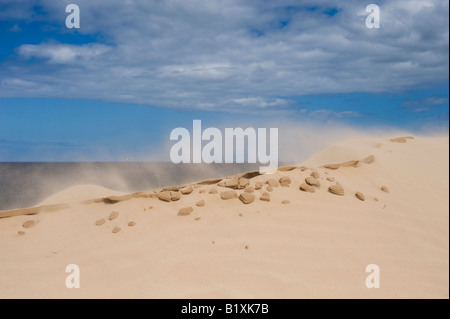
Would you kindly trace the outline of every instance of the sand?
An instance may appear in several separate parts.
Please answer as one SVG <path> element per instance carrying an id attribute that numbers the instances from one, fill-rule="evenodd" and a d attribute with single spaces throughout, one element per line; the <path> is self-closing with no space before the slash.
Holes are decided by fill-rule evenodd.
<path id="1" fill-rule="evenodd" d="M 80 186 L 57 194 L 41 203 L 48 208 L 26 208 L 0 214 L 0 247 L 0 298 L 365 298 L 449 298 L 449 138 L 399 137 L 386 139 L 363 139 L 339 143 L 297 165 L 283 168 L 271 175 L 248 174 L 165 189 L 147 191 L 131 194 L 122 194 L 92 186 Z M 67 264 L 77 264 L 80 269 L 80 289 L 68 289 L 65 285 Z M 380 266 L 380 288 L 368 289 L 365 284 L 369 263 Z M 341 196 L 330 193 L 329 188 L 339 184 L 345 192 Z M 314 192 L 300 190 L 300 185 L 312 187 Z M 306 178 L 315 186 L 307 185 Z"/>

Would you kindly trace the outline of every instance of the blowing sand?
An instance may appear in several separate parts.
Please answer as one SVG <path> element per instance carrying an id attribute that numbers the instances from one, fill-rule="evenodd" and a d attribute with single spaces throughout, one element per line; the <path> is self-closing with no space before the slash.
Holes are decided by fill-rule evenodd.
<path id="1" fill-rule="evenodd" d="M 231 177 L 130 194 L 120 194 L 95 186 L 81 186 L 58 193 L 43 202 L 44 208 L 31 208 L 0 213 L 0 251 L 0 298 L 303 298 L 449 298 L 449 138 L 430 138 L 394 137 L 390 139 L 368 139 L 345 142 L 327 149 L 299 165 L 281 168 L 273 175 L 262 175 L 252 172 Z M 65 284 L 67 264 L 77 264 L 80 268 L 80 289 L 68 289 Z M 377 264 L 380 269 L 380 288 L 368 289 L 365 284 L 368 264 Z"/>

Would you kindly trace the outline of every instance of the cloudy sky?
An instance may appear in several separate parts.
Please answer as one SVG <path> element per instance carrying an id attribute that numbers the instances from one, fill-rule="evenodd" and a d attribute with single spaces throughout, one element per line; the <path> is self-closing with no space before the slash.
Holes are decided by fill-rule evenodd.
<path id="1" fill-rule="evenodd" d="M 447 0 L 376 1 L 232 0 L 70 0 L 0 0 L 0 160 L 66 160 L 73 157 L 90 160 L 121 159 L 124 154 L 134 154 L 141 160 L 167 143 L 170 131 L 175 127 L 192 125 L 192 119 L 202 119 L 206 124 L 218 126 L 257 125 L 264 123 L 289 121 L 289 125 L 348 125 L 352 127 L 396 127 L 413 131 L 433 127 L 448 130 L 449 38 L 449 4 Z M 366 6 L 372 2 L 380 6 L 382 27 L 373 30 L 366 27 Z M 65 5 L 76 2 L 80 9 L 80 29 L 67 29 Z"/>

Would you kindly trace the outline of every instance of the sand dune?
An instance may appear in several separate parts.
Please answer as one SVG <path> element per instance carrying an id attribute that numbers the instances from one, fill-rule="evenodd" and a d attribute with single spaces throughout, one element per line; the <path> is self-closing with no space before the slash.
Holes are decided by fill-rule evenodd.
<path id="1" fill-rule="evenodd" d="M 223 179 L 215 179 L 129 194 L 121 194 L 96 186 L 80 186 L 58 193 L 42 202 L 42 207 L 0 212 L 0 237 L 0 298 L 62 297 L 67 298 L 95 297 L 138 298 L 336 298 L 449 298 L 449 156 L 449 137 L 433 138 L 394 137 L 390 139 L 369 139 L 349 141 L 333 146 L 297 165 L 281 168 L 273 175 L 261 175 L 257 172 L 249 172 Z M 81 276 L 81 289 L 69 289 L 65 287 L 66 265 L 79 264 Z M 367 289 L 365 267 L 376 263 L 380 268 L 381 288 Z M 44 207 L 53 207 L 53 212 L 46 211 Z"/>

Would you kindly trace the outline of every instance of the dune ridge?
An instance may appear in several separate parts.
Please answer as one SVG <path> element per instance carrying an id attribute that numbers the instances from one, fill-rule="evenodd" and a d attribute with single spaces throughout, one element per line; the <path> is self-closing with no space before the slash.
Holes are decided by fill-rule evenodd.
<path id="1" fill-rule="evenodd" d="M 57 193 L 44 200 L 37 206 L 28 208 L 0 211 L 0 218 L 24 215 L 32 215 L 41 212 L 57 211 L 69 208 L 70 206 L 64 203 L 76 203 L 91 204 L 100 203 L 113 204 L 130 200 L 134 198 L 158 198 L 163 201 L 167 202 L 179 200 L 182 195 L 188 195 L 192 193 L 193 189 L 205 185 L 216 185 L 220 187 L 235 189 L 243 189 L 249 186 L 250 180 L 254 177 L 261 175 L 258 171 L 250 171 L 223 178 L 215 178 L 204 180 L 190 184 L 163 187 L 155 190 L 135 192 L 126 194 L 95 185 L 81 185 L 70 188 Z M 296 170 L 304 171 L 311 169 L 312 171 L 310 177 L 305 177 L 305 182 L 310 186 L 316 186 L 320 188 L 319 175 L 315 169 L 302 166 L 288 166 L 278 168 L 277 172 L 290 172 Z M 374 155 L 370 155 L 361 160 L 354 160 L 341 163 L 336 163 L 326 164 L 321 167 L 334 170 L 340 167 L 357 167 L 359 163 L 364 163 L 369 164 L 375 160 Z M 291 182 L 290 178 L 286 176 L 282 176 L 279 181 L 272 178 L 267 179 L 263 182 L 255 182 L 266 184 L 272 188 L 279 186 L 288 187 Z M 232 192 L 227 192 L 223 197 L 234 197 Z"/>

